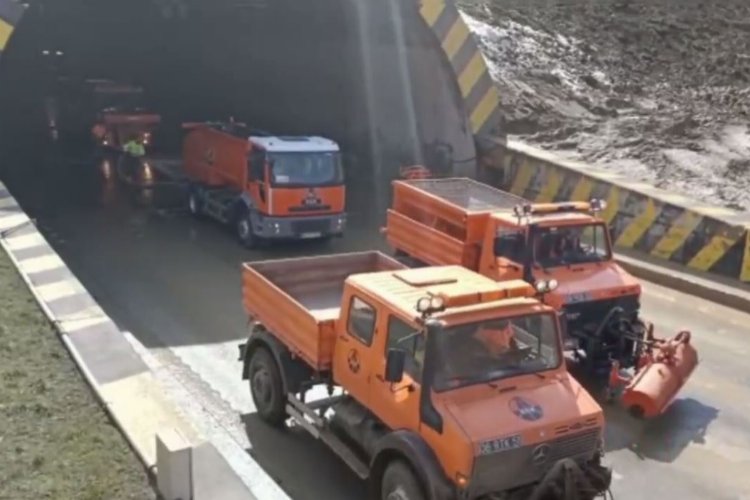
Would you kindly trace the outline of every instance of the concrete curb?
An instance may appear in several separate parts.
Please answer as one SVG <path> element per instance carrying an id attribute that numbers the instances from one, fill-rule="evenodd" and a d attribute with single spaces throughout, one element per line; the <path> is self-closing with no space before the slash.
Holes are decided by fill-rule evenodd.
<path id="1" fill-rule="evenodd" d="M 616 259 L 621 266 L 636 277 L 680 292 L 698 297 L 722 305 L 745 312 L 750 313 L 750 290 L 744 290 L 730 284 L 726 284 L 713 280 L 707 279 L 684 272 L 676 266 L 666 267 L 662 264 L 655 264 L 622 254 L 617 254 Z"/>
<path id="2" fill-rule="evenodd" d="M 209 500 L 223 498 L 256 500 L 254 496 L 211 443 L 206 443 L 192 425 L 182 416 L 152 372 L 125 336 L 78 280 L 38 230 L 4 185 L 0 182 L 0 243 L 46 316 L 57 329 L 62 341 L 96 395 L 147 469 L 153 472 L 157 466 L 157 436 L 180 435 L 182 446 L 190 449 L 193 457 L 190 462 L 191 470 L 183 471 L 183 481 L 189 481 L 193 500 Z M 192 479 L 198 475 L 209 478 L 199 485 Z M 221 478 L 221 484 L 216 484 L 216 478 Z"/>

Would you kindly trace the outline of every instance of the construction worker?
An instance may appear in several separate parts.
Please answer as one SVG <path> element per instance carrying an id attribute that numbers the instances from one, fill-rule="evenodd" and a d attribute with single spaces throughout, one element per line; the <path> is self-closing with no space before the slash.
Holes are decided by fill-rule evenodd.
<path id="1" fill-rule="evenodd" d="M 140 165 L 141 160 L 145 155 L 145 148 L 142 143 L 142 140 L 137 135 L 132 135 L 126 144 L 122 147 L 125 154 L 124 160 L 126 169 L 135 172 Z"/>

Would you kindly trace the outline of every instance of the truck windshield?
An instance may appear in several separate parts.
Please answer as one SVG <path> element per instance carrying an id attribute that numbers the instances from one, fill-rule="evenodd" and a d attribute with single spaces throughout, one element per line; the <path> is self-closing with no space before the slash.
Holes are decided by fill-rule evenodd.
<path id="1" fill-rule="evenodd" d="M 567 265 L 606 261 L 612 257 L 607 236 L 606 226 L 602 223 L 591 224 L 553 227 L 543 227 L 535 229 L 534 242 L 534 261 L 545 268 Z"/>
<path id="2" fill-rule="evenodd" d="M 272 175 L 272 185 L 281 187 L 288 186 L 319 186 L 341 184 L 343 180 L 343 173 L 339 153 L 333 152 L 312 153 L 308 152 L 295 153 L 269 153 L 268 157 Z"/>
<path id="3" fill-rule="evenodd" d="M 558 340 L 559 334 L 553 313 L 540 313 L 445 328 L 436 338 L 438 361 L 433 385 L 437 392 L 524 374 L 536 373 L 557 368 L 560 364 L 561 359 Z"/>

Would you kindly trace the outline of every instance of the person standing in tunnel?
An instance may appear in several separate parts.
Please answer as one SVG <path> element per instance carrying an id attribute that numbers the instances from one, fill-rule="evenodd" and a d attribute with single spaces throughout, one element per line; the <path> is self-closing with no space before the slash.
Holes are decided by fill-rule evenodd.
<path id="1" fill-rule="evenodd" d="M 123 147 L 123 151 L 125 155 L 123 159 L 125 170 L 135 173 L 140 165 L 142 159 L 145 155 L 145 148 L 140 138 L 133 134 Z"/>

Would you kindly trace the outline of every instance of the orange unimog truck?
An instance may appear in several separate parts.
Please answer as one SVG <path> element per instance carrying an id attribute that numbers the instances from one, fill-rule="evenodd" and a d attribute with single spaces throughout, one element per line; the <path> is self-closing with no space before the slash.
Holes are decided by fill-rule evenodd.
<path id="1" fill-rule="evenodd" d="M 394 181 L 393 207 L 388 212 L 385 233 L 389 244 L 411 265 L 462 265 L 495 280 L 522 279 L 531 284 L 553 281 L 559 285 L 544 296 L 545 303 L 560 311 L 564 318 L 565 345 L 581 376 L 601 386 L 609 399 L 621 392 L 621 401 L 635 416 L 654 417 L 665 411 L 696 366 L 698 359 L 686 331 L 668 341 L 654 338 L 652 328 L 639 319 L 641 288 L 637 280 L 618 265 L 614 259 L 610 234 L 605 222 L 597 213 L 606 207 L 603 201 L 531 204 L 522 198 L 467 178 Z"/>
<path id="2" fill-rule="evenodd" d="M 536 290 L 522 280 L 496 282 L 458 265 L 411 270 L 378 251 L 247 263 L 243 265 L 243 295 L 251 326 L 250 339 L 240 347 L 243 370 L 260 418 L 272 425 L 285 425 L 289 418 L 328 446 L 371 486 L 372 500 L 461 500 L 497 498 L 536 500 L 558 497 L 556 491 L 570 491 L 566 499 L 592 499 L 606 492 L 611 481 L 611 470 L 601 464 L 604 419 L 602 409 L 565 369 L 557 312 L 536 300 Z M 320 387 L 317 401 L 310 397 Z"/>
<path id="3" fill-rule="evenodd" d="M 243 123 L 215 123 L 185 124 L 189 130 L 183 145 L 183 168 L 191 182 L 188 203 L 189 211 L 195 215 L 207 215 L 234 228 L 237 237 L 242 244 L 252 247 L 263 241 L 306 239 L 325 239 L 342 235 L 346 225 L 344 177 L 339 146 L 333 141 L 320 137 L 276 137 L 247 128 Z"/>

